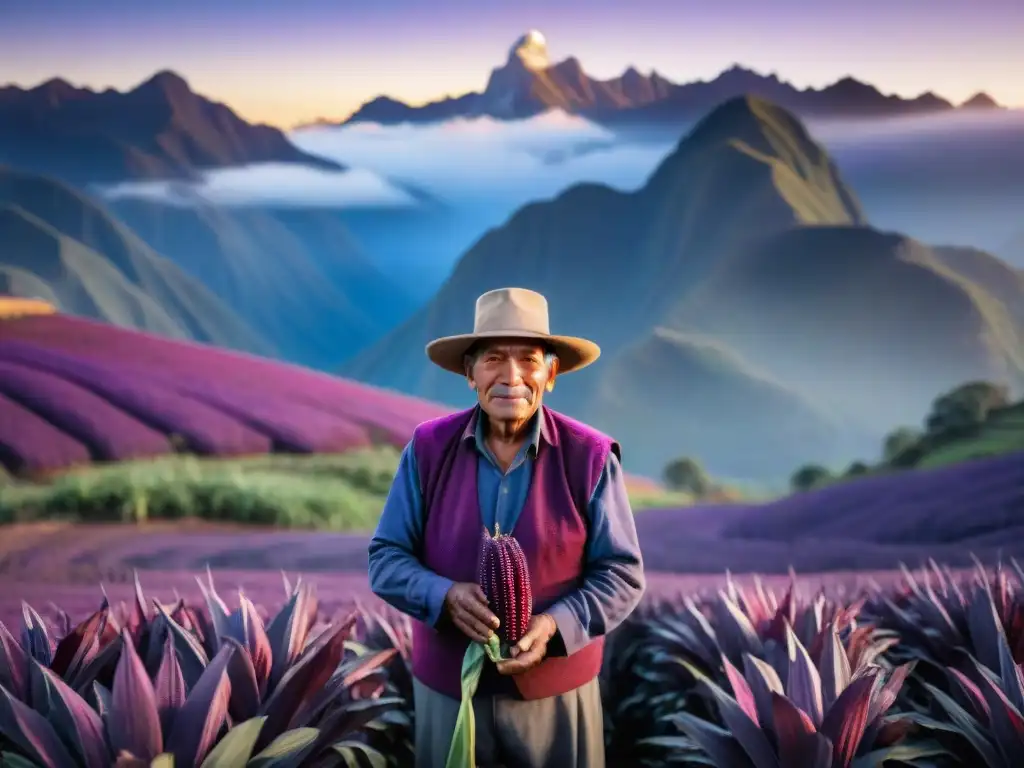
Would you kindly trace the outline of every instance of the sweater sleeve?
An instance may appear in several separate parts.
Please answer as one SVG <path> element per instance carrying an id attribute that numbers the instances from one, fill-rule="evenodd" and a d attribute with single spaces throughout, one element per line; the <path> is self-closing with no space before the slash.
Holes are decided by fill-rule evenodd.
<path id="1" fill-rule="evenodd" d="M 610 453 L 588 506 L 589 524 L 588 556 L 582 584 L 552 606 L 547 612 L 555 619 L 558 631 L 549 646 L 549 655 L 571 655 L 599 636 L 606 635 L 622 623 L 640 602 L 645 589 L 642 557 L 622 466 L 614 453 Z"/>
<path id="2" fill-rule="evenodd" d="M 369 545 L 369 564 L 368 573 L 371 590 L 391 606 L 417 620 L 436 626 L 442 612 L 445 597 L 453 582 L 425 567 L 419 559 L 424 533 L 423 501 L 413 447 L 411 441 L 404 450 L 377 527 Z"/>

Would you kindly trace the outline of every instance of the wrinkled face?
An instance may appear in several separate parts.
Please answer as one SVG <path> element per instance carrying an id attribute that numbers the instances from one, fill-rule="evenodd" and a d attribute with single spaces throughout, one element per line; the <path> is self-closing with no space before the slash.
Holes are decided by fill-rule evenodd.
<path id="1" fill-rule="evenodd" d="M 552 389 L 557 372 L 557 360 L 542 345 L 516 340 L 497 340 L 480 346 L 473 350 L 467 360 L 467 376 L 470 387 L 476 390 L 481 407 L 491 419 L 501 422 L 517 422 L 529 420 L 540 406 L 544 391 Z"/>

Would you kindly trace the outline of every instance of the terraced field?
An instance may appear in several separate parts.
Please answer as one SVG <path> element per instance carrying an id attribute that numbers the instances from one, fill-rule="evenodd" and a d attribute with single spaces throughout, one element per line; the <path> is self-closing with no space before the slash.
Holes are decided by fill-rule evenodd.
<path id="1" fill-rule="evenodd" d="M 99 461 L 114 462 L 184 451 L 201 456 L 240 456 L 276 452 L 339 453 L 376 444 L 404 445 L 416 424 L 450 411 L 440 406 L 290 365 L 195 344 L 173 341 L 63 315 L 31 315 L 0 321 L 0 463 L 10 474 L 33 475 Z"/>

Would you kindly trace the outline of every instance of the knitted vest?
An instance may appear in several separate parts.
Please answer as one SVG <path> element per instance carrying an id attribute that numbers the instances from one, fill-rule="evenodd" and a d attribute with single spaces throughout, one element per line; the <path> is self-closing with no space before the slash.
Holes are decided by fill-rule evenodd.
<path id="1" fill-rule="evenodd" d="M 587 507 L 611 450 L 619 455 L 619 445 L 598 431 L 542 406 L 541 438 L 525 505 L 511 533 L 520 543 L 528 563 L 535 614 L 542 612 L 580 584 L 584 572 L 587 536 Z M 456 582 L 476 582 L 482 543 L 483 527 L 477 487 L 477 463 L 481 458 L 475 446 L 475 430 L 480 408 L 476 407 L 423 423 L 415 431 L 413 441 L 426 518 L 421 559 L 427 568 Z M 601 670 L 604 638 L 598 638 L 570 656 L 550 655 L 531 671 L 513 676 L 498 675 L 493 664 L 486 664 L 477 695 L 504 694 L 527 700 L 563 694 L 592 680 Z M 461 697 L 461 665 L 469 640 L 448 622 L 437 629 L 420 622 L 413 622 L 412 673 L 428 687 L 457 699 Z"/>

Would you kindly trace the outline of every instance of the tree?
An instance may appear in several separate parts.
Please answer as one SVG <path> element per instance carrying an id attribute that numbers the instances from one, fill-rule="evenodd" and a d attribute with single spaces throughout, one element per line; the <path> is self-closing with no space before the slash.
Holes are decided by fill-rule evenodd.
<path id="1" fill-rule="evenodd" d="M 976 381 L 962 385 L 939 397 L 933 402 L 932 409 L 926 421 L 926 427 L 929 434 L 965 433 L 975 429 L 987 419 L 991 411 L 1009 405 L 1010 398 L 1008 387 L 984 381 Z"/>
<path id="2" fill-rule="evenodd" d="M 824 466 L 813 464 L 808 464 L 800 468 L 791 476 L 790 483 L 792 489 L 797 492 L 809 490 L 814 487 L 832 478 L 832 474 L 830 470 Z"/>
<path id="3" fill-rule="evenodd" d="M 888 434 L 884 440 L 883 447 L 883 460 L 887 463 L 892 461 L 901 454 L 916 445 L 920 440 L 922 436 L 921 431 L 911 427 L 904 426 L 897 428 Z"/>
<path id="4" fill-rule="evenodd" d="M 858 460 L 851 463 L 845 472 L 845 477 L 854 477 L 867 474 L 870 470 L 869 466 L 865 463 Z"/>
<path id="5" fill-rule="evenodd" d="M 704 496 L 714 487 L 706 472 L 698 461 L 689 457 L 682 457 L 669 463 L 663 470 L 663 478 L 666 485 L 672 490 L 689 492 L 698 497 Z"/>

